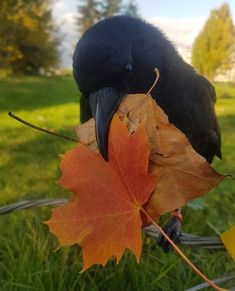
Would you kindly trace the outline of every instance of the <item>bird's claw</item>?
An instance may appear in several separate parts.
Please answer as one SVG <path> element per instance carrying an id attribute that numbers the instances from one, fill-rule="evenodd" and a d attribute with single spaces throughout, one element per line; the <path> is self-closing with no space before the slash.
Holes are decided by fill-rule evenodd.
<path id="1" fill-rule="evenodd" d="M 162 228 L 164 231 L 170 238 L 175 244 L 179 243 L 179 239 L 181 234 L 181 222 L 177 217 L 173 216 Z M 167 241 L 163 235 L 161 235 L 158 241 L 158 245 L 162 248 L 165 253 L 169 252 L 170 246 L 169 242 Z"/>

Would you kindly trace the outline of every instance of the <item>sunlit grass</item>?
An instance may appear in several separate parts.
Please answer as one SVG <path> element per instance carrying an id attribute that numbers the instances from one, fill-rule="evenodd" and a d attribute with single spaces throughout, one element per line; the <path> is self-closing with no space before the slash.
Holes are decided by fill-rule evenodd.
<path id="1" fill-rule="evenodd" d="M 80 274 L 82 262 L 80 250 L 77 246 L 56 250 L 58 246 L 57 241 L 48 231 L 47 227 L 40 222 L 49 218 L 50 212 L 48 208 L 43 208 L 14 213 L 0 217 L 0 290 L 6 291 L 25 290 L 67 290 L 71 291 L 76 290 L 145 290 L 184 290 L 200 282 L 199 278 L 174 253 L 164 254 L 153 239 L 145 238 L 143 252 L 140 264 L 138 264 L 128 252 L 117 267 L 111 261 L 106 268 L 94 267 L 84 273 Z M 74 143 L 38 132 L 19 123 L 7 116 L 7 112 L 11 111 L 30 122 L 49 129 L 71 136 L 73 135 L 68 127 L 78 123 L 79 117 L 79 94 L 73 81 L 69 76 L 59 78 L 33 78 L 11 79 L 0 81 L 0 205 L 27 199 L 46 198 L 52 197 L 59 198 L 69 197 L 69 193 L 58 186 L 55 182 L 60 174 L 59 167 L 59 155 L 75 145 Z M 201 234 L 215 234 L 222 231 L 235 224 L 235 186 L 234 180 L 230 178 L 220 186 L 212 191 L 205 199 L 205 207 L 201 210 L 184 209 L 185 218 L 184 223 L 184 231 Z M 217 110 L 221 126 L 223 145 L 223 161 L 215 160 L 214 165 L 217 169 L 222 172 L 235 174 L 235 86 L 217 84 L 218 97 Z M 205 250 L 185 249 L 186 253 L 205 274 L 212 278 L 232 273 L 233 265 L 229 256 L 222 252 L 210 252 Z"/>

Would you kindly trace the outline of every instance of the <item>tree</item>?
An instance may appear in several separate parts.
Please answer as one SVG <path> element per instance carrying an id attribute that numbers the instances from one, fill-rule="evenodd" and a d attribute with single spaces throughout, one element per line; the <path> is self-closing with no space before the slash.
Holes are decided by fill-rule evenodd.
<path id="1" fill-rule="evenodd" d="M 79 0 L 79 2 L 78 11 L 79 15 L 77 19 L 78 28 L 80 33 L 83 34 L 85 30 L 92 26 L 93 25 L 97 22 L 107 17 L 120 14 L 126 14 L 134 16 L 137 14 L 137 9 L 135 4 L 134 1 L 130 1 L 128 5 L 126 6 L 123 5 L 123 0 L 102 0 L 104 1 L 98 0 Z M 129 11 L 129 13 L 126 12 Z"/>
<path id="2" fill-rule="evenodd" d="M 77 22 L 79 30 L 79 31 L 82 35 L 85 31 L 86 30 L 94 24 L 101 19 L 101 15 L 99 9 L 100 4 L 99 1 L 93 0 L 82 0 L 80 5 L 78 6 L 78 10 L 79 16 L 78 14 Z"/>
<path id="3" fill-rule="evenodd" d="M 30 73 L 39 73 L 40 69 L 48 70 L 58 64 L 59 60 L 59 54 L 58 50 L 59 38 L 53 22 L 50 8 L 51 0 L 2 0 L 0 4 L 0 67 L 3 69 L 9 69 L 13 72 Z"/>
<path id="4" fill-rule="evenodd" d="M 194 66 L 198 71 L 206 76 L 210 79 L 214 78 L 217 71 L 220 70 L 229 69 L 232 54 L 235 50 L 235 31 L 231 15 L 228 4 L 224 4 L 218 9 L 212 10 L 208 19 L 205 24 L 203 29 L 195 40 L 192 51 L 192 62 Z"/>
<path id="5" fill-rule="evenodd" d="M 101 12 L 102 18 L 104 18 L 119 14 L 121 12 L 122 6 L 122 0 L 103 0 L 101 4 Z"/>
<path id="6" fill-rule="evenodd" d="M 2 0 L 0 3 L 0 65 L 1 69 L 9 69 L 12 63 L 22 58 L 22 54 L 17 45 L 16 40 L 17 25 L 16 24 L 16 8 L 15 1 L 10 1 Z"/>
<path id="7" fill-rule="evenodd" d="M 126 15 L 134 17 L 140 17 L 138 9 L 138 7 L 135 0 L 130 0 L 126 6 L 125 5 L 124 14 Z"/>

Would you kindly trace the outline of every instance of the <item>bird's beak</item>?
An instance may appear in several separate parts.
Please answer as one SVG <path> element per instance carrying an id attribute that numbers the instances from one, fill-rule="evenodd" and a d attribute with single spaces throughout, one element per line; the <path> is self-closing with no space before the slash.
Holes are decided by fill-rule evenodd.
<path id="1" fill-rule="evenodd" d="M 100 152 L 105 160 L 108 160 L 108 137 L 110 124 L 113 116 L 117 109 L 120 102 L 125 94 L 118 93 L 118 91 L 111 87 L 106 87 L 94 92 L 89 94 L 89 100 L 91 108 L 92 114 L 95 118 L 96 132 L 96 137 L 98 145 Z"/>

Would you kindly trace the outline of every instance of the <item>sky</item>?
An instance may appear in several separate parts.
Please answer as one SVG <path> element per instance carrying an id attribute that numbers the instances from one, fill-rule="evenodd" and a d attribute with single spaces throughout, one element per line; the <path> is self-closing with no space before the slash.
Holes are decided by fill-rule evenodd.
<path id="1" fill-rule="evenodd" d="M 135 0 L 139 8 L 139 12 L 142 18 L 152 23 L 165 33 L 165 34 L 185 57 L 185 51 L 188 51 L 192 45 L 195 38 L 203 27 L 204 24 L 210 12 L 213 8 L 217 8 L 225 2 L 223 0 L 145 0 Z M 78 0 L 55 0 L 53 7 L 53 14 L 57 24 L 59 26 L 60 30 L 64 36 L 64 39 L 61 48 L 61 62 L 63 67 L 71 67 L 72 54 L 77 41 L 78 41 L 78 35 L 75 24 L 75 18 L 77 14 L 77 6 L 79 2 Z M 233 18 L 235 24 L 235 0 L 230 0 L 226 1 L 229 5 Z M 124 0 L 125 3 L 128 0 Z"/>

